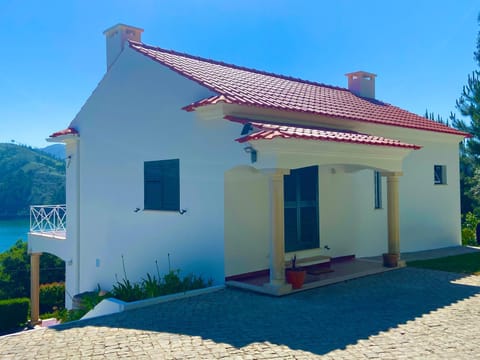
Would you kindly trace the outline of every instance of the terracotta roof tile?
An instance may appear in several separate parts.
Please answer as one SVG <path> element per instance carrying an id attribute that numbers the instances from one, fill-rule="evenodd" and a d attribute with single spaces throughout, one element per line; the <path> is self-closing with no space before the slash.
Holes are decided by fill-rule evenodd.
<path id="1" fill-rule="evenodd" d="M 78 131 L 76 129 L 72 128 L 68 128 L 60 131 L 58 131 L 50 135 L 50 138 L 53 138 L 66 135 L 78 135 Z"/>
<path id="2" fill-rule="evenodd" d="M 309 113 L 331 117 L 402 127 L 468 136 L 470 135 L 378 100 L 364 98 L 357 96 L 347 89 L 241 67 L 177 52 L 130 41 L 130 47 L 136 51 L 166 66 L 180 74 L 214 91 L 217 95 L 188 105 L 184 108 L 190 112 L 201 106 L 222 102 L 251 106 L 263 107 L 289 111 Z"/>
<path id="3" fill-rule="evenodd" d="M 345 142 L 358 144 L 405 148 L 417 150 L 422 146 L 402 142 L 398 140 L 364 134 L 356 132 L 341 130 L 317 128 L 302 127 L 286 124 L 275 124 L 258 122 L 227 116 L 226 119 L 236 122 L 251 124 L 256 129 L 251 133 L 235 140 L 241 143 L 257 140 L 270 140 L 279 137 L 288 139 L 292 138 L 312 140 L 322 141 Z"/>

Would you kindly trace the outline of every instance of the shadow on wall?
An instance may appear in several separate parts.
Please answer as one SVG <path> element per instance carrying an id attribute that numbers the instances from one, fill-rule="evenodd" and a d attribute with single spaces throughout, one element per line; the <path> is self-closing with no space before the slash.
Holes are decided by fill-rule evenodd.
<path id="1" fill-rule="evenodd" d="M 86 326 L 116 327 L 197 336 L 219 343 L 226 343 L 238 348 L 261 342 L 285 345 L 292 349 L 302 350 L 321 355 L 345 347 L 416 318 L 480 293 L 480 287 L 462 285 L 451 283 L 464 276 L 445 272 L 405 268 L 403 269 L 303 292 L 280 298 L 276 298 L 230 289 L 202 296 L 176 301 L 105 317 L 54 327 L 57 331 Z"/>

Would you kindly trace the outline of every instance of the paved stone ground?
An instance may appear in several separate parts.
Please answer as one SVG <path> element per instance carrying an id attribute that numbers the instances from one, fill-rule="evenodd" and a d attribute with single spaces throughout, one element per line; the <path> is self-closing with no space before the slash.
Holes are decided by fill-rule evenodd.
<path id="1" fill-rule="evenodd" d="M 464 276 L 445 272 L 408 268 L 362 278 L 280 298 L 275 298 L 232 289 L 135 310 L 123 313 L 60 326 L 55 328 L 35 330 L 0 338 L 0 359 L 75 359 L 84 358 L 101 359 L 105 358 L 166 359 L 306 359 L 315 358 L 340 359 L 480 359 L 480 276 Z"/>

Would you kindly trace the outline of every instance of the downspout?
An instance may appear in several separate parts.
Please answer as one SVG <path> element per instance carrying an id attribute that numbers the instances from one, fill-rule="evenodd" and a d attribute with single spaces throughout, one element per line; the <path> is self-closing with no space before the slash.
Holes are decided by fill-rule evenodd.
<path id="1" fill-rule="evenodd" d="M 76 159 L 75 163 L 76 181 L 75 198 L 76 196 L 76 220 L 75 218 L 76 228 L 75 230 L 76 234 L 76 242 L 75 246 L 76 250 L 76 257 L 75 261 L 76 267 L 75 271 L 76 275 L 76 294 L 80 294 L 80 231 L 80 142 L 77 137 L 75 147 Z"/>

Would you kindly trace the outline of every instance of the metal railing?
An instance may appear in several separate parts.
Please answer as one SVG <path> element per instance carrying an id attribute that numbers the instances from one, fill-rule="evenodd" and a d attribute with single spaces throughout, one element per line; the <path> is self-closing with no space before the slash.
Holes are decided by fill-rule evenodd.
<path id="1" fill-rule="evenodd" d="M 61 233 L 66 231 L 66 205 L 36 205 L 34 206 L 30 206 L 30 232 L 49 233 Z"/>

